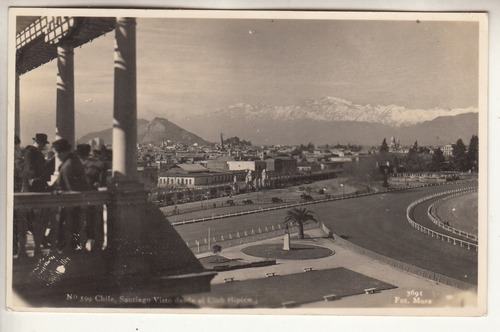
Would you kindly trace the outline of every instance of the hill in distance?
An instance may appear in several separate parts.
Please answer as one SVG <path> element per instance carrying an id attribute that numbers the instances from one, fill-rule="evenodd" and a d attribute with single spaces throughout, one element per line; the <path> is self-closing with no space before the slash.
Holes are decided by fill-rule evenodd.
<path id="1" fill-rule="evenodd" d="M 141 144 L 154 143 L 158 144 L 164 141 L 170 140 L 173 144 L 180 143 L 187 145 L 192 145 L 196 143 L 199 145 L 210 145 L 211 143 L 192 133 L 163 118 L 154 118 L 151 122 L 143 119 L 138 119 L 137 123 L 138 131 L 137 141 Z M 112 128 L 101 131 L 88 133 L 77 140 L 80 143 L 85 143 L 94 138 L 99 137 L 106 143 L 112 143 Z"/>

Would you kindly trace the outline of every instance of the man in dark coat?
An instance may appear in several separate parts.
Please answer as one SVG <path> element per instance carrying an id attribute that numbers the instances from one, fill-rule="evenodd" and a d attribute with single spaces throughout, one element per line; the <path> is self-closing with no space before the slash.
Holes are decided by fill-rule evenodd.
<path id="1" fill-rule="evenodd" d="M 105 187 L 106 185 L 107 168 L 105 163 L 94 156 L 90 156 L 91 146 L 88 144 L 79 144 L 77 146 L 76 153 L 83 164 L 88 183 L 91 190 L 98 190 L 99 187 Z M 102 250 L 104 242 L 103 205 L 99 206 L 89 206 L 87 209 L 86 218 L 87 240 L 86 249 L 89 251 L 97 251 Z"/>
<path id="2" fill-rule="evenodd" d="M 47 183 L 50 179 L 51 174 L 54 172 L 54 165 L 53 160 L 47 162 L 43 153 L 48 143 L 46 134 L 41 133 L 37 133 L 33 139 L 33 144 L 26 147 L 22 154 L 22 165 L 20 166 L 19 173 L 21 192 L 42 192 L 47 191 L 48 187 Z M 31 209 L 23 211 L 18 211 L 19 217 L 17 225 L 19 252 L 20 255 L 25 255 L 26 234 L 29 229 L 32 233 L 34 238 L 35 248 L 35 255 L 40 255 L 44 232 L 46 228 L 50 213 L 49 209 Z"/>
<path id="3" fill-rule="evenodd" d="M 59 173 L 58 177 L 52 186 L 54 190 L 67 191 L 83 191 L 88 190 L 89 186 L 88 185 L 84 167 L 82 163 L 74 153 L 70 152 L 71 146 L 67 140 L 63 139 L 59 139 L 53 143 L 53 148 L 56 158 L 62 163 L 59 167 Z"/>
<path id="4" fill-rule="evenodd" d="M 51 188 L 57 191 L 85 191 L 89 189 L 83 165 L 77 156 L 71 152 L 71 146 L 67 140 L 63 139 L 59 139 L 53 143 L 52 147 L 56 158 L 62 163 L 59 167 L 59 174 Z M 76 250 L 81 250 L 86 241 L 84 231 L 84 227 L 83 212 L 81 207 L 76 207 L 72 208 L 61 208 L 59 227 L 59 250 L 65 250 L 70 246 Z"/>
<path id="5" fill-rule="evenodd" d="M 33 139 L 34 143 L 25 148 L 23 159 L 23 169 L 21 173 L 22 183 L 22 192 L 42 192 L 47 190 L 47 184 L 54 170 L 52 164 L 46 161 L 43 151 L 49 143 L 47 140 L 47 135 L 42 133 L 37 133 Z"/>

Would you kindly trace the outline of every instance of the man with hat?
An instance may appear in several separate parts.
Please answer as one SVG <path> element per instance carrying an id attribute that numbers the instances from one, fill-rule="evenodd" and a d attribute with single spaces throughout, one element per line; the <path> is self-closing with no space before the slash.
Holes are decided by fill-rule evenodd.
<path id="1" fill-rule="evenodd" d="M 43 152 L 48 144 L 47 135 L 42 133 L 37 133 L 33 139 L 33 144 L 26 147 L 23 154 L 23 162 L 21 173 L 21 192 L 43 192 L 48 190 L 47 182 L 50 180 L 50 176 L 54 171 L 54 160 L 46 161 Z M 46 209 L 32 209 L 23 212 L 18 225 L 18 231 L 20 255 L 25 255 L 26 234 L 29 229 L 32 232 L 35 244 L 35 255 L 41 255 L 41 250 L 40 245 L 42 244 L 43 234 L 46 228 L 47 220 L 50 212 Z"/>
<path id="2" fill-rule="evenodd" d="M 83 165 L 89 186 L 91 190 L 98 190 L 99 187 L 106 187 L 106 182 L 107 169 L 104 162 L 95 157 L 95 150 L 94 152 L 94 156 L 90 156 L 91 148 L 90 144 L 79 144 L 76 149 L 76 153 Z M 104 240 L 103 217 L 103 206 L 87 206 L 86 221 L 87 238 L 86 249 L 89 251 L 94 251 L 102 250 Z"/>
<path id="3" fill-rule="evenodd" d="M 47 139 L 47 135 L 42 133 L 37 133 L 33 139 L 34 143 L 25 148 L 24 159 L 24 165 L 22 175 L 22 192 L 42 192 L 47 190 L 47 183 L 50 179 L 51 174 L 53 173 L 54 169 L 50 169 L 43 153 L 48 143 Z"/>
<path id="4" fill-rule="evenodd" d="M 51 188 L 58 191 L 84 191 L 89 190 L 84 168 L 82 163 L 76 155 L 71 152 L 71 146 L 67 140 L 60 139 L 53 142 L 52 146 L 55 156 L 61 163 L 59 167 L 59 174 Z M 59 249 L 64 250 L 70 246 L 74 249 L 81 250 L 86 241 L 84 238 L 84 227 L 83 212 L 81 207 L 75 207 L 73 208 L 65 208 L 61 209 L 61 216 L 59 226 Z"/>

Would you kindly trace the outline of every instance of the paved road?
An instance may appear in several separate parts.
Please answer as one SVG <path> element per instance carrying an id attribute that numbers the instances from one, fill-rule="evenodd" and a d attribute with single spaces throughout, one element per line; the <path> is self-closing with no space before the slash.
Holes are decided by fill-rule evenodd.
<path id="1" fill-rule="evenodd" d="M 380 254 L 463 281 L 477 284 L 477 253 L 439 241 L 412 228 L 406 220 L 406 208 L 412 202 L 424 196 L 441 191 L 469 186 L 465 184 L 421 188 L 398 192 L 381 194 L 339 201 L 309 205 L 308 209 L 314 211 L 317 219 L 323 222 L 337 234 L 360 246 Z M 177 226 L 176 229 L 187 242 L 206 237 L 209 226 L 212 234 L 223 234 L 239 230 L 279 223 L 283 220 L 286 210 L 274 211 L 195 224 Z"/>

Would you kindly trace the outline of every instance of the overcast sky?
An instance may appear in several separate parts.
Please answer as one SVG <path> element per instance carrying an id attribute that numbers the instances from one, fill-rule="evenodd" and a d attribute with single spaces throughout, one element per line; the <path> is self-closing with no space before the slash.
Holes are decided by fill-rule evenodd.
<path id="1" fill-rule="evenodd" d="M 361 104 L 399 105 L 414 109 L 478 107 L 478 24 L 464 22 L 323 20 L 165 19 L 142 18 L 137 20 L 138 116 L 149 120 L 157 116 L 171 119 L 213 111 L 237 103 L 284 105 L 302 104 L 305 99 L 317 99 L 328 96 L 340 97 Z M 114 31 L 75 50 L 75 78 L 76 136 L 111 127 L 113 102 L 113 63 Z M 35 132 L 45 132 L 53 139 L 55 126 L 56 92 L 56 60 L 21 76 L 21 137 L 23 145 L 29 144 Z"/>

